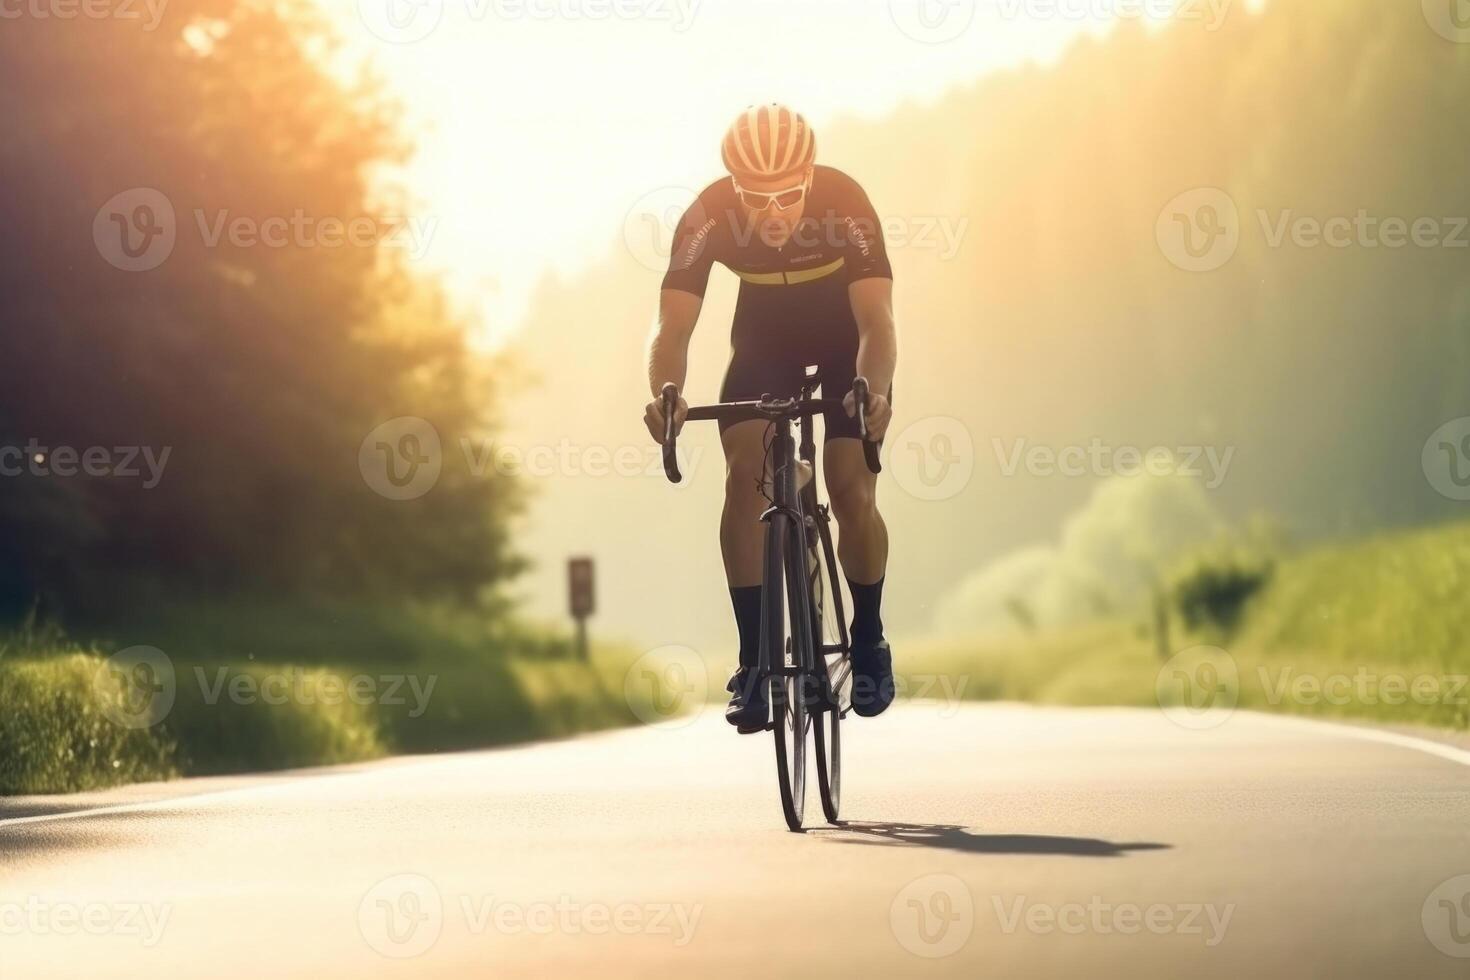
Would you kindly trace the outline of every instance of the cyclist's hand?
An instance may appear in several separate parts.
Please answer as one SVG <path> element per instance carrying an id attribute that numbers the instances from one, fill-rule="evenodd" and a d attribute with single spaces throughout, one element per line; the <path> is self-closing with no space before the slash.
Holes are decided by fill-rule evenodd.
<path id="1" fill-rule="evenodd" d="M 891 421 L 892 410 L 887 397 L 870 391 L 867 402 L 867 422 L 869 441 L 877 442 L 882 440 Z M 853 392 L 848 392 L 844 399 L 844 406 L 848 417 L 856 417 L 856 402 Z"/>
<path id="2" fill-rule="evenodd" d="M 645 411 L 645 423 L 651 436 L 655 442 L 662 444 L 664 439 L 665 423 L 662 398 L 655 398 L 647 404 Z M 676 436 L 681 429 L 689 408 L 687 401 L 681 396 L 678 400 L 675 413 L 674 428 Z"/>

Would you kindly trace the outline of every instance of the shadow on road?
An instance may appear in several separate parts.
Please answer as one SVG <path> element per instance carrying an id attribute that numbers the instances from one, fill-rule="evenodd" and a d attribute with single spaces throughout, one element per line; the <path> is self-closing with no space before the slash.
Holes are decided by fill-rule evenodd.
<path id="1" fill-rule="evenodd" d="M 1001 854 L 1060 855 L 1092 857 L 1119 857 L 1129 852 L 1168 849 L 1172 845 L 1152 842 L 1117 843 L 1099 839 L 1043 835 L 1011 834 L 980 834 L 958 825 L 876 822 L 849 822 L 830 828 L 815 828 L 808 830 L 809 835 L 820 839 L 849 844 L 937 848 L 968 853 Z"/>

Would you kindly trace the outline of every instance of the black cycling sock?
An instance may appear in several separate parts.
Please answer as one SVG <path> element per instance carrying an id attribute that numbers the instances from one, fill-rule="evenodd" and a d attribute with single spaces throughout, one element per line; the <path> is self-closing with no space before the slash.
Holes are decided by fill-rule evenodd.
<path id="1" fill-rule="evenodd" d="M 729 589 L 739 634 L 739 661 L 741 666 L 754 668 L 758 666 L 763 587 L 758 585 L 746 587 L 733 587 Z"/>
<path id="2" fill-rule="evenodd" d="M 883 624 L 881 618 L 881 608 L 882 592 L 886 577 L 873 584 L 867 585 L 860 584 L 848 579 L 853 601 L 853 619 L 851 629 L 851 638 L 856 643 L 873 643 L 883 639 Z"/>

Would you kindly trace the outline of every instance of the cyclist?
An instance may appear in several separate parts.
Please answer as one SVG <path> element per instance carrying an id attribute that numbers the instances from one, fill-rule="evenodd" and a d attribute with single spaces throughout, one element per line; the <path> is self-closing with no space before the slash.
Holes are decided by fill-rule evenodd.
<path id="1" fill-rule="evenodd" d="M 825 393 L 847 392 L 845 413 L 826 414 L 823 462 L 829 499 L 839 530 L 838 553 L 853 596 L 853 710 L 866 717 L 882 713 L 895 696 L 890 649 L 884 636 L 881 607 L 888 549 L 887 530 L 875 502 L 876 478 L 866 466 L 851 391 L 857 376 L 869 380 L 868 437 L 880 442 L 891 419 L 891 391 L 897 353 L 890 266 L 876 215 L 862 187 L 838 169 L 815 165 L 815 137 L 806 119 L 782 104 L 748 107 L 729 127 L 721 148 L 728 175 L 708 186 L 685 213 L 676 231 L 647 360 L 652 397 L 644 418 L 655 441 L 664 439 L 664 415 L 659 393 L 666 382 L 684 387 L 689 346 L 713 262 L 720 262 L 742 279 L 732 325 L 732 355 L 721 389 L 721 401 L 758 399 L 764 394 L 795 395 L 807 365 L 818 365 Z M 763 730 L 769 717 L 765 685 L 754 684 L 760 641 L 761 599 L 766 422 L 754 420 L 720 426 L 728 473 L 720 535 L 726 573 L 739 636 L 739 667 L 728 686 L 733 695 L 725 716 L 742 734 Z M 681 397 L 675 415 L 676 432 L 689 406 Z"/>

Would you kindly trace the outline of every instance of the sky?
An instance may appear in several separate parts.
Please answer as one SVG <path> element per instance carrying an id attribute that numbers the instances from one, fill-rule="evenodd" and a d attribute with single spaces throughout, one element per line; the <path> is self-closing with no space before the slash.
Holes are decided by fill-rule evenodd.
<path id="1" fill-rule="evenodd" d="M 477 346 L 493 348 L 515 335 L 540 276 L 571 276 L 618 245 L 649 201 L 679 200 L 720 175 L 718 142 L 729 121 L 747 104 L 782 100 L 807 115 L 817 132 L 841 117 L 879 118 L 911 100 L 927 101 L 998 68 L 1054 60 L 1081 32 L 1103 32 L 1120 16 L 1146 19 L 1181 1 L 1188 15 L 1208 20 L 1233 0 L 546 0 L 320 0 L 345 36 L 344 67 L 369 61 L 404 107 L 417 152 L 403 177 L 420 210 L 412 255 L 445 278 L 453 295 L 477 324 Z"/>

